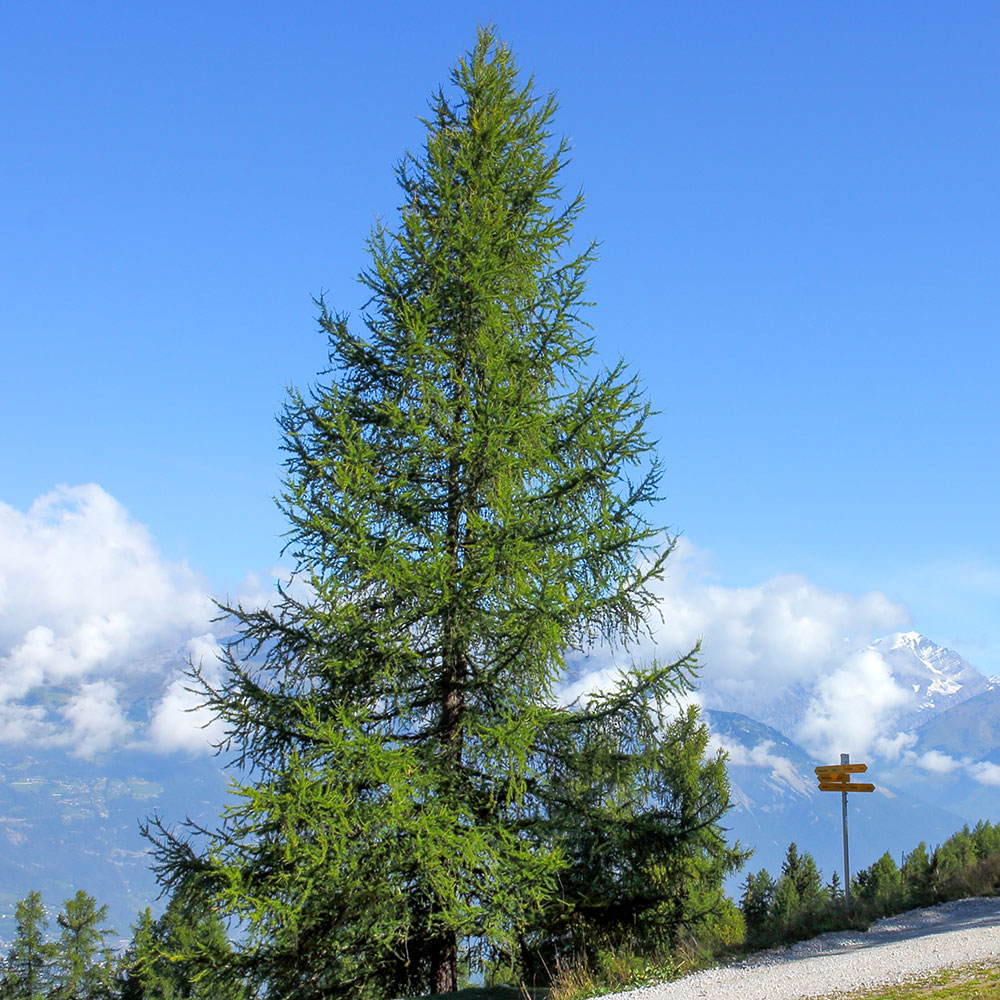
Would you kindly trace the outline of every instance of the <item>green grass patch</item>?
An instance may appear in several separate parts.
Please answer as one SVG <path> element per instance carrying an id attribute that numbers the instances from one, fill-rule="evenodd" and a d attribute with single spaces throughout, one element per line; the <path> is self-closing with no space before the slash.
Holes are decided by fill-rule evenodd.
<path id="1" fill-rule="evenodd" d="M 925 977 L 916 978 L 895 986 L 873 988 L 846 993 L 824 994 L 821 1000 L 996 1000 L 1000 995 L 1000 965 L 970 965 L 958 968 L 945 970 Z"/>

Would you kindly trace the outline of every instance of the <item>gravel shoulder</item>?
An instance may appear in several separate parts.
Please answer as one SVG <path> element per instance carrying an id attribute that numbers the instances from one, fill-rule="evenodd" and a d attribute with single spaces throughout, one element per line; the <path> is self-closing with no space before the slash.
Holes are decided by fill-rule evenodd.
<path id="1" fill-rule="evenodd" d="M 867 931 L 832 932 L 787 948 L 767 951 L 735 964 L 699 972 L 674 982 L 613 994 L 615 1000 L 802 1000 L 882 985 L 892 985 L 946 968 L 981 962 L 1000 963 L 1000 898 L 977 897 L 895 915 L 872 924 Z"/>

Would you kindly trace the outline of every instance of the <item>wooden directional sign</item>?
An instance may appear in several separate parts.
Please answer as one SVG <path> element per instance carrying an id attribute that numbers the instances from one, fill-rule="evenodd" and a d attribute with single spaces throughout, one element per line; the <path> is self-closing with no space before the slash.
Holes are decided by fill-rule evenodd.
<path id="1" fill-rule="evenodd" d="M 875 784 L 845 781 L 820 781 L 818 790 L 825 791 L 856 792 L 873 792 L 875 788 Z"/>
<path id="2" fill-rule="evenodd" d="M 869 783 L 851 782 L 851 775 L 867 771 L 867 765 L 862 763 L 856 764 L 843 763 L 839 765 L 819 766 L 815 768 L 820 791 L 859 792 L 873 792 L 875 786 Z"/>
<path id="3" fill-rule="evenodd" d="M 848 828 L 848 792 L 874 792 L 874 784 L 851 781 L 851 775 L 867 771 L 867 764 L 851 764 L 849 753 L 841 753 L 839 765 L 819 766 L 815 768 L 820 791 L 842 792 L 843 847 L 844 851 L 844 889 L 846 909 L 849 915 L 851 911 L 851 881 L 849 861 Z"/>

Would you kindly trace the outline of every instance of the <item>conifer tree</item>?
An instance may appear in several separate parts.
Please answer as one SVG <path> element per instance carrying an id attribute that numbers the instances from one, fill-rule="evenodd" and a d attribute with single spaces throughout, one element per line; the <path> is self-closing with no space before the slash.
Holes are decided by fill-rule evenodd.
<path id="1" fill-rule="evenodd" d="M 17 903 L 15 909 L 15 935 L 6 960 L 0 995 L 1 1000 L 41 1000 L 50 982 L 52 957 L 52 947 L 46 940 L 45 934 L 48 921 L 40 892 L 32 891 L 22 900 Z"/>
<path id="2" fill-rule="evenodd" d="M 752 937 L 764 929 L 773 901 L 776 885 L 772 877 L 766 869 L 762 868 L 756 873 L 751 873 L 747 875 L 742 888 L 740 907 L 744 917 L 748 934 Z"/>
<path id="3" fill-rule="evenodd" d="M 329 378 L 309 393 L 292 392 L 281 421 L 288 458 L 283 506 L 296 577 L 270 609 L 227 606 L 242 638 L 227 651 L 223 683 L 205 689 L 206 702 L 226 724 L 240 780 L 219 831 L 177 831 L 156 820 L 149 826 L 166 886 L 187 878 L 247 931 L 233 970 L 270 997 L 373 997 L 455 989 L 463 941 L 505 949 L 558 897 L 558 877 L 568 864 L 560 838 L 547 829 L 557 807 L 552 779 L 565 747 L 597 724 L 622 724 L 645 705 L 662 712 L 673 693 L 686 687 L 693 659 L 631 668 L 616 690 L 584 707 L 560 708 L 556 694 L 569 655 L 602 640 L 625 647 L 641 633 L 672 543 L 646 516 L 661 477 L 645 427 L 650 408 L 622 364 L 601 371 L 581 326 L 592 246 L 575 249 L 570 240 L 583 200 L 562 200 L 559 183 L 568 145 L 551 139 L 555 102 L 520 80 L 511 52 L 486 30 L 452 73 L 453 92 L 432 97 L 423 152 L 405 157 L 397 172 L 403 202 L 395 229 L 377 225 L 369 241 L 371 264 L 360 277 L 371 297 L 360 334 L 320 300 L 320 324 L 329 341 Z"/>
<path id="4" fill-rule="evenodd" d="M 723 758 L 704 759 L 709 733 L 693 706 L 670 720 L 649 703 L 622 705 L 611 716 L 601 713 L 602 699 L 596 695 L 583 715 L 587 725 L 562 728 L 563 745 L 549 755 L 555 770 L 542 794 L 549 804 L 543 825 L 561 849 L 567 865 L 559 877 L 560 892 L 522 941 L 522 959 L 531 979 L 542 969 L 595 958 L 598 952 L 624 948 L 649 951 L 675 946 L 682 931 L 702 930 L 725 911 L 722 883 L 727 875 L 741 867 L 748 854 L 738 844 L 729 847 L 718 824 L 729 805 L 729 785 Z"/>
<path id="5" fill-rule="evenodd" d="M 123 958 L 119 1000 L 241 1000 L 244 994 L 239 984 L 227 974 L 226 963 L 230 950 L 224 927 L 210 908 L 207 900 L 183 890 L 173 895 L 161 917 L 155 921 L 148 907 L 140 913 L 130 944 Z"/>
<path id="6" fill-rule="evenodd" d="M 58 1000 L 96 1000 L 109 995 L 113 978 L 113 962 L 110 950 L 105 947 L 105 939 L 114 934 L 115 930 L 103 926 L 107 916 L 107 905 L 97 906 L 95 898 L 83 890 L 78 890 L 74 896 L 64 901 L 63 909 L 56 917 L 61 932 L 54 946 L 54 962 L 57 973 L 57 983 L 54 995 Z"/>
<path id="7" fill-rule="evenodd" d="M 910 902 L 916 905 L 925 905 L 931 902 L 933 898 L 932 875 L 932 866 L 925 842 L 921 841 L 913 850 L 906 855 L 901 870 L 902 877 Z"/>
<path id="8" fill-rule="evenodd" d="M 834 870 L 832 874 L 830 882 L 826 885 L 826 891 L 829 898 L 832 903 L 839 905 L 843 902 L 843 891 L 838 871 Z"/>

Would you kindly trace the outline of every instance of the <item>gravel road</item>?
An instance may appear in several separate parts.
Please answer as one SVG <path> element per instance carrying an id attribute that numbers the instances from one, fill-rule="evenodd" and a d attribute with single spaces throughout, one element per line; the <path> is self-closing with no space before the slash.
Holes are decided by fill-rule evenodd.
<path id="1" fill-rule="evenodd" d="M 1000 898 L 979 897 L 911 911 L 878 921 L 865 932 L 852 931 L 831 933 L 782 949 L 765 952 L 734 965 L 699 972 L 675 982 L 614 994 L 614 1000 L 799 1000 L 882 985 L 890 985 L 944 968 L 979 962 L 1000 962 Z"/>

